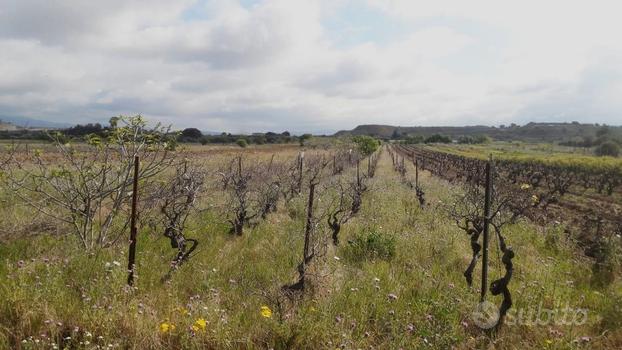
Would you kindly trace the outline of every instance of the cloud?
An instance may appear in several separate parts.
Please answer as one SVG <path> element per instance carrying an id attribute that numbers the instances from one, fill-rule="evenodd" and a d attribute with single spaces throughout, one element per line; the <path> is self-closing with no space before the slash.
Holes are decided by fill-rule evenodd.
<path id="1" fill-rule="evenodd" d="M 581 2 L 527 0 L 519 3 L 477 0 L 467 2 L 402 0 L 333 1 L 325 0 L 262 0 L 250 5 L 231 0 L 191 1 L 167 1 L 113 0 L 104 2 L 23 0 L 0 0 L 0 113 L 71 122 L 105 121 L 114 114 L 140 114 L 181 127 L 194 126 L 209 130 L 247 131 L 284 129 L 306 131 L 350 128 L 359 123 L 387 123 L 403 125 L 495 124 L 536 120 L 574 120 L 618 124 L 622 106 L 617 97 L 622 91 L 622 43 L 618 39 L 622 24 L 616 18 L 620 5 L 613 1 Z M 367 22 L 371 26 L 357 32 L 356 40 L 343 40 Z M 392 26 L 381 35 L 373 35 L 378 26 Z M 326 25 L 329 20 L 341 25 Z"/>

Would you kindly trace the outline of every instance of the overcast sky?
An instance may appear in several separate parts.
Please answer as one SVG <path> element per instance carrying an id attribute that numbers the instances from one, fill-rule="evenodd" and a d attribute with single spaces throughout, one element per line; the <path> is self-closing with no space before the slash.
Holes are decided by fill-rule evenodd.
<path id="1" fill-rule="evenodd" d="M 494 125 L 535 121 L 575 121 L 622 125 L 622 1 L 525 0 L 518 1 L 480 0 L 356 0 L 143 0 L 0 0 L 0 116 L 17 116 L 74 123 L 106 120 L 117 114 L 138 114 L 182 128 L 193 126 L 205 130 L 240 132 L 265 131 L 324 131 L 346 129 L 365 123 L 404 125 Z"/>

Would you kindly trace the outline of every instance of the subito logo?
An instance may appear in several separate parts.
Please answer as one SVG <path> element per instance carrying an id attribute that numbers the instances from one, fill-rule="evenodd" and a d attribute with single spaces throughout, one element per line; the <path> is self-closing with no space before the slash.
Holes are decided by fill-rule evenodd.
<path id="1" fill-rule="evenodd" d="M 483 329 L 490 329 L 496 325 L 499 319 L 499 313 L 497 307 L 492 302 L 485 301 L 478 304 L 471 314 L 473 322 L 479 327 Z"/>

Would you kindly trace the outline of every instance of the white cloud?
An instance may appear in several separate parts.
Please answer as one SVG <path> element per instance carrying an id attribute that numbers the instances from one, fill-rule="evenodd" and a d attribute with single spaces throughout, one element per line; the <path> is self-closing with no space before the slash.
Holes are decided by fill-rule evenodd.
<path id="1" fill-rule="evenodd" d="M 77 122 L 104 121 L 113 115 L 139 113 L 183 127 L 194 126 L 210 130 L 252 131 L 257 130 L 320 130 L 350 128 L 359 123 L 389 123 L 403 125 L 498 123 L 567 119 L 618 124 L 622 106 L 618 98 L 622 89 L 622 43 L 618 39 L 622 24 L 616 17 L 620 6 L 614 1 L 579 2 L 555 0 L 543 2 L 458 1 L 370 0 L 366 3 L 346 0 L 265 0 L 246 8 L 234 0 L 194 1 L 108 1 L 104 2 L 24 0 L 18 1 L 0 0 L 0 114 Z M 342 11 L 357 5 L 405 28 L 398 37 L 343 46 L 335 39 L 344 35 L 325 28 L 324 19 L 338 15 L 347 22 L 352 14 Z"/>

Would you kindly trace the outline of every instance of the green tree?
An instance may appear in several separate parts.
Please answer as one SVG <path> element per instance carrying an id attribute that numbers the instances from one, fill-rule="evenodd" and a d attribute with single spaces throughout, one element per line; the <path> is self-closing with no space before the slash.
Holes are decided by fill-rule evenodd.
<path id="1" fill-rule="evenodd" d="M 304 146 L 305 141 L 306 141 L 312 138 L 312 135 L 310 134 L 304 134 L 299 137 L 300 145 L 300 146 Z"/>
<path id="2" fill-rule="evenodd" d="M 196 128 L 187 128 L 182 131 L 181 136 L 186 137 L 184 138 L 198 139 L 202 137 L 203 136 L 201 131 Z"/>
<path id="3" fill-rule="evenodd" d="M 354 136 L 353 141 L 356 145 L 360 153 L 364 156 L 368 156 L 375 152 L 378 148 L 380 146 L 380 142 L 374 138 L 366 135 L 360 136 Z"/>
<path id="4" fill-rule="evenodd" d="M 606 141 L 598 146 L 595 150 L 595 154 L 598 156 L 607 156 L 618 157 L 620 153 L 620 146 L 616 143 L 612 141 Z"/>
<path id="5" fill-rule="evenodd" d="M 243 148 L 246 148 L 248 144 L 248 143 L 245 139 L 241 138 L 237 140 L 236 139 L 236 144 L 239 146 Z"/>

